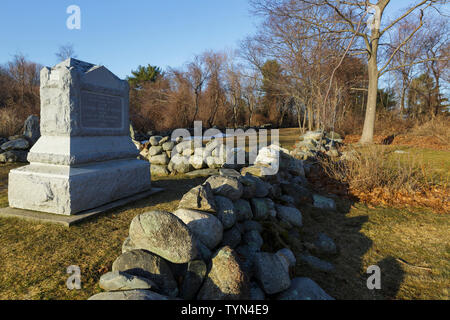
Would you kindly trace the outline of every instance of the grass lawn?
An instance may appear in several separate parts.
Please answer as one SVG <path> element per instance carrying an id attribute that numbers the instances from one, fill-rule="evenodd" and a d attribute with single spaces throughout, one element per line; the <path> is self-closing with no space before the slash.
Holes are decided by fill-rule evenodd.
<path id="1" fill-rule="evenodd" d="M 303 238 L 309 240 L 320 231 L 326 233 L 334 239 L 339 246 L 340 254 L 331 260 L 336 266 L 335 274 L 324 274 L 312 271 L 299 263 L 296 268 L 297 276 L 309 276 L 316 281 L 331 295 L 339 299 L 449 299 L 450 280 L 450 216 L 419 210 L 410 211 L 381 208 L 370 209 L 362 204 L 352 204 L 339 200 L 338 212 L 328 212 L 305 206 L 301 210 L 304 216 Z M 82 224 L 69 228 L 52 225 L 34 223 L 12 218 L 0 218 L 0 299 L 85 299 L 100 291 L 98 284 L 99 277 L 110 269 L 113 261 L 121 252 L 121 244 L 128 234 L 128 228 L 133 217 L 148 210 L 158 209 L 171 211 L 175 209 L 182 195 L 191 188 L 203 182 L 202 178 L 193 179 L 180 176 L 154 180 L 154 185 L 165 188 L 164 192 L 108 212 Z M 382 291 L 371 291 L 366 288 L 367 266 L 378 264 L 382 271 Z M 68 290 L 65 283 L 69 276 L 66 272 L 67 266 L 76 265 L 81 268 L 82 290 Z M 0 165 L 0 207 L 7 207 L 7 173 L 17 165 Z M 280 130 L 281 145 L 290 148 L 298 137 L 297 129 Z"/>

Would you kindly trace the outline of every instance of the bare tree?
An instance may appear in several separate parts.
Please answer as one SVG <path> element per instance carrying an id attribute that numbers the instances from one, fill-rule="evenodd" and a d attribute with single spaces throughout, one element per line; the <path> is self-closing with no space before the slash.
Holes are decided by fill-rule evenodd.
<path id="1" fill-rule="evenodd" d="M 350 52 L 352 54 L 365 54 L 368 65 L 368 94 L 363 132 L 360 143 L 370 143 L 373 139 L 379 78 L 393 69 L 391 63 L 395 56 L 423 25 L 423 17 L 426 10 L 444 1 L 440 0 L 420 0 L 400 14 L 397 18 L 386 24 L 383 18 L 386 8 L 392 0 L 379 0 L 374 4 L 367 0 L 318 0 L 314 1 L 306 0 L 253 0 L 253 4 L 257 11 L 261 11 L 287 18 L 294 22 L 310 24 L 321 33 L 329 34 L 338 39 L 350 41 L 356 37 L 355 44 Z M 419 23 L 405 39 L 393 50 L 391 55 L 381 62 L 380 46 L 382 38 L 398 23 L 420 10 Z M 360 23 L 367 15 L 370 10 L 375 11 L 375 17 L 365 26 L 359 28 Z M 305 14 L 305 10 L 320 11 L 320 14 Z M 343 49 L 347 41 L 342 41 Z M 414 61 L 420 63 L 430 59 L 426 59 L 422 61 Z M 403 66 L 395 66 L 399 68 Z"/>
<path id="2" fill-rule="evenodd" d="M 75 53 L 74 47 L 73 44 L 67 43 L 69 44 L 61 45 L 59 48 L 58 52 L 56 53 L 55 54 L 59 62 L 63 61 L 69 58 L 76 58 L 77 56 Z"/>

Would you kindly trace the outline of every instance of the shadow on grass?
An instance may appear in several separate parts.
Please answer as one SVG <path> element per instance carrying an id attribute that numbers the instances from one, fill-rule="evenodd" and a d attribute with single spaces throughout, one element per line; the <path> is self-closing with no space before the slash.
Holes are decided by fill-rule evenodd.
<path id="1" fill-rule="evenodd" d="M 367 286 L 367 280 L 373 273 L 367 274 L 368 266 L 364 256 L 374 245 L 373 241 L 362 232 L 363 226 L 369 222 L 369 211 L 365 208 L 367 214 L 353 216 L 349 215 L 355 205 L 362 206 L 349 199 L 342 199 L 332 195 L 326 195 L 334 198 L 337 204 L 337 211 L 332 211 L 319 209 L 309 205 L 299 207 L 303 214 L 304 224 L 302 232 L 302 240 L 306 243 L 313 243 L 320 232 L 324 233 L 334 240 L 339 252 L 333 256 L 329 256 L 312 253 L 318 257 L 334 264 L 335 270 L 331 272 L 323 272 L 314 269 L 298 260 L 295 272 L 296 276 L 309 277 L 318 283 L 328 293 L 336 299 L 354 300 L 391 299 L 395 298 L 404 279 L 404 272 L 394 257 L 387 257 L 375 264 L 381 269 L 381 290 L 370 290 Z"/>

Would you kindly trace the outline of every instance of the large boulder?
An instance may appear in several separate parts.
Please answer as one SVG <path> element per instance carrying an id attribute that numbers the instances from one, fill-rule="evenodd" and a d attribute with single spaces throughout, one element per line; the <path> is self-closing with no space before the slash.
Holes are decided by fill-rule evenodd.
<path id="1" fill-rule="evenodd" d="M 36 142 L 40 137 L 40 130 L 39 117 L 38 117 L 34 115 L 30 115 L 26 120 L 24 124 L 24 128 L 23 135 L 28 138 L 31 143 L 31 144 L 35 144 Z"/>
<path id="2" fill-rule="evenodd" d="M 179 209 L 172 213 L 185 223 L 195 236 L 198 239 L 210 249 L 214 248 L 222 241 L 223 233 L 223 226 L 219 219 L 214 216 L 214 215 L 203 212 L 193 210 L 185 209 Z"/>
<path id="3" fill-rule="evenodd" d="M 250 291 L 250 283 L 248 277 L 242 270 L 239 259 L 235 251 L 229 247 L 224 247 L 216 253 L 212 259 L 212 267 L 198 295 L 198 300 L 245 300 L 249 299 Z"/>
<path id="4" fill-rule="evenodd" d="M 297 209 L 293 207 L 288 207 L 286 206 L 276 205 L 277 215 L 280 220 L 284 220 L 288 222 L 292 225 L 296 227 L 301 227 L 303 226 L 302 221 L 302 216 L 301 212 Z"/>
<path id="5" fill-rule="evenodd" d="M 110 291 L 121 291 L 141 289 L 157 289 L 156 285 L 149 279 L 128 274 L 124 272 L 116 271 L 112 272 L 109 272 L 101 276 L 99 281 L 99 285 L 103 290 Z"/>
<path id="6" fill-rule="evenodd" d="M 133 301 L 140 300 L 169 300 L 169 298 L 165 296 L 159 294 L 148 290 L 131 290 L 129 291 L 103 292 L 90 297 L 88 300 L 109 300 L 107 301 L 116 300 L 135 300 Z"/>
<path id="7" fill-rule="evenodd" d="M 262 289 L 268 294 L 273 294 L 281 292 L 289 288 L 291 284 L 288 269 L 286 266 L 286 261 L 279 256 L 278 255 L 264 252 L 260 252 L 256 254 L 254 263 L 255 271 L 255 275 L 261 285 Z"/>
<path id="8" fill-rule="evenodd" d="M 226 197 L 234 201 L 239 199 L 243 193 L 243 187 L 237 178 L 229 176 L 212 176 L 205 181 L 210 184 L 214 194 Z"/>
<path id="9" fill-rule="evenodd" d="M 216 202 L 210 186 L 207 182 L 205 184 L 195 187 L 189 191 L 184 195 L 179 203 L 179 208 L 197 210 L 214 213 L 217 209 L 216 206 Z"/>
<path id="10" fill-rule="evenodd" d="M 186 225 L 177 217 L 171 213 L 160 211 L 150 211 L 137 216 L 133 219 L 130 225 L 129 235 L 133 243 L 140 247 L 158 255 L 167 260 L 173 263 L 186 263 L 196 258 L 197 252 L 194 237 L 192 233 Z"/>
<path id="11" fill-rule="evenodd" d="M 304 277 L 300 278 L 296 278 L 292 279 L 290 288 L 283 292 L 278 295 L 278 300 L 334 300 L 334 298 L 329 295 L 315 282 L 309 278 Z"/>
<path id="12" fill-rule="evenodd" d="M 112 266 L 112 272 L 120 271 L 132 275 L 145 278 L 151 280 L 160 289 L 163 294 L 173 297 L 178 296 L 178 288 L 169 265 L 160 257 L 144 250 L 134 250 L 123 253 L 115 260 Z"/>
<path id="13" fill-rule="evenodd" d="M 229 199 L 225 197 L 220 196 L 216 196 L 215 199 L 217 207 L 217 215 L 218 219 L 222 222 L 224 229 L 228 229 L 230 228 L 236 223 L 237 219 L 237 215 L 233 202 Z"/>

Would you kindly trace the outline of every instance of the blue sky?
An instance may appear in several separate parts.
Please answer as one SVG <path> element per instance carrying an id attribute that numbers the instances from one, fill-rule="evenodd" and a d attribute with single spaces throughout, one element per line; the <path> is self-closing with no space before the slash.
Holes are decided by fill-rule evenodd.
<path id="1" fill-rule="evenodd" d="M 0 64 L 9 61 L 14 54 L 21 52 L 29 59 L 48 66 L 54 65 L 57 61 L 55 55 L 59 46 L 68 43 L 73 43 L 78 58 L 92 63 L 103 64 L 119 76 L 123 78 L 139 65 L 149 63 L 163 68 L 180 66 L 195 55 L 209 49 L 219 50 L 236 48 L 239 41 L 256 30 L 256 19 L 250 14 L 247 0 L 133 0 L 126 1 L 86 0 L 49 0 L 35 1 L 1 0 L 0 9 Z M 65 22 L 69 16 L 66 12 L 67 7 L 73 4 L 81 7 L 81 30 L 68 30 Z M 393 0 L 390 6 L 389 13 L 416 1 Z"/>

